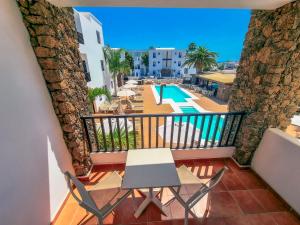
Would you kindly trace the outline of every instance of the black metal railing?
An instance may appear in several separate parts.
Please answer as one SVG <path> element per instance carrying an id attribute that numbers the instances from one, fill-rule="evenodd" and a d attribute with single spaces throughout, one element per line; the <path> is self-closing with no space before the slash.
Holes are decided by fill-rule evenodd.
<path id="1" fill-rule="evenodd" d="M 84 44 L 84 38 L 82 33 L 81 32 L 77 32 L 78 41 L 80 44 Z"/>
<path id="2" fill-rule="evenodd" d="M 89 82 L 91 81 L 91 77 L 89 72 L 84 72 L 85 78 L 86 81 Z"/>
<path id="3" fill-rule="evenodd" d="M 167 147 L 173 149 L 194 149 L 218 147 L 224 147 L 233 146 L 242 121 L 245 113 L 241 112 L 228 112 L 230 113 L 173 114 L 139 114 L 117 115 L 91 116 L 81 116 L 88 145 L 91 152 L 108 152 L 125 151 L 133 149 Z"/>

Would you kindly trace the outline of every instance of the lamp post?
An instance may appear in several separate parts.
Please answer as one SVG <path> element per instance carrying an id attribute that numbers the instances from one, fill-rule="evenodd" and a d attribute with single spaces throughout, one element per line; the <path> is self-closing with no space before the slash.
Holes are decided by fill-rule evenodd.
<path id="1" fill-rule="evenodd" d="M 167 85 L 165 84 L 161 84 L 160 87 L 160 100 L 159 104 L 162 104 L 163 96 L 163 87 Z"/>

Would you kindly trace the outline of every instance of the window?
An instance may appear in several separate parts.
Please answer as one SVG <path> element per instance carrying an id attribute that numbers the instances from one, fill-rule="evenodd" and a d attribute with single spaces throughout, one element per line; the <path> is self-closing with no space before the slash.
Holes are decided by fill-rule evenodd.
<path id="1" fill-rule="evenodd" d="M 176 64 L 176 61 L 174 61 L 174 64 Z"/>
<path id="2" fill-rule="evenodd" d="M 153 58 L 156 58 L 156 54 L 157 53 L 153 52 Z"/>
<path id="3" fill-rule="evenodd" d="M 160 61 L 158 61 L 158 64 L 160 64 Z"/>
<path id="4" fill-rule="evenodd" d="M 83 34 L 79 32 L 77 32 L 78 41 L 80 44 L 84 44 L 84 41 Z"/>
<path id="5" fill-rule="evenodd" d="M 178 66 L 181 66 L 181 61 L 178 61 Z"/>
<path id="6" fill-rule="evenodd" d="M 156 66 L 156 62 L 154 60 L 153 65 L 154 68 Z"/>
<path id="7" fill-rule="evenodd" d="M 180 51 L 178 57 L 181 58 L 182 57 L 182 53 Z"/>
<path id="8" fill-rule="evenodd" d="M 97 41 L 100 45 L 101 43 L 101 41 L 100 32 L 96 30 Z"/>
<path id="9" fill-rule="evenodd" d="M 188 74 L 188 68 L 184 68 L 184 74 Z"/>
<path id="10" fill-rule="evenodd" d="M 83 68 L 84 73 L 88 72 L 87 69 L 86 61 L 84 60 L 82 60 Z"/>
<path id="11" fill-rule="evenodd" d="M 140 65 L 139 66 L 138 64 L 137 69 L 140 69 Z"/>
<path id="12" fill-rule="evenodd" d="M 82 60 L 83 70 L 85 76 L 85 80 L 88 82 L 91 81 L 90 73 L 89 73 L 87 69 L 87 65 L 85 60 Z"/>
<path id="13" fill-rule="evenodd" d="M 99 61 L 101 62 L 101 67 L 102 71 L 105 71 L 104 62 L 103 60 Z"/>

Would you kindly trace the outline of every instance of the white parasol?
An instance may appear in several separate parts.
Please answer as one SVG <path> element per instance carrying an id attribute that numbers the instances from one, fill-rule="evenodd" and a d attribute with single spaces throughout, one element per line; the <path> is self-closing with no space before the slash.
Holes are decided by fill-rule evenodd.
<path id="1" fill-rule="evenodd" d="M 138 82 L 134 80 L 130 80 L 125 83 L 127 84 L 138 84 Z"/>
<path id="2" fill-rule="evenodd" d="M 117 91 L 117 96 L 122 97 L 127 97 L 134 96 L 136 93 L 133 91 L 126 89 L 124 89 L 120 91 L 118 93 Z"/>
<path id="3" fill-rule="evenodd" d="M 137 86 L 138 85 L 130 84 L 125 84 L 123 87 L 123 88 L 128 89 L 136 88 Z"/>

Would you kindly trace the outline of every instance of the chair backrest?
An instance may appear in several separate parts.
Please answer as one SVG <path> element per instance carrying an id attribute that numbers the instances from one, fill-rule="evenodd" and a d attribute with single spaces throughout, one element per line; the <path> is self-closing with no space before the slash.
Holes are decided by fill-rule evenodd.
<path id="1" fill-rule="evenodd" d="M 213 189 L 221 180 L 226 170 L 227 170 L 229 169 L 225 166 L 221 169 L 209 180 L 208 185 L 209 190 Z"/>
<path id="2" fill-rule="evenodd" d="M 190 198 L 186 203 L 192 207 L 203 197 L 212 189 L 220 182 L 226 170 L 228 170 L 228 168 L 226 166 L 221 169 L 205 184 L 200 187 L 199 191 L 198 191 L 191 197 Z"/>
<path id="3" fill-rule="evenodd" d="M 67 171 L 66 173 L 65 171 L 65 176 L 66 176 L 69 188 L 72 195 L 79 204 L 81 206 L 90 212 L 97 215 L 101 214 L 96 204 L 86 189 L 85 190 L 84 184 L 81 183 L 76 177 L 72 175 Z M 77 189 L 81 198 L 81 199 L 78 198 L 73 189 L 71 183 L 73 183 Z"/>

